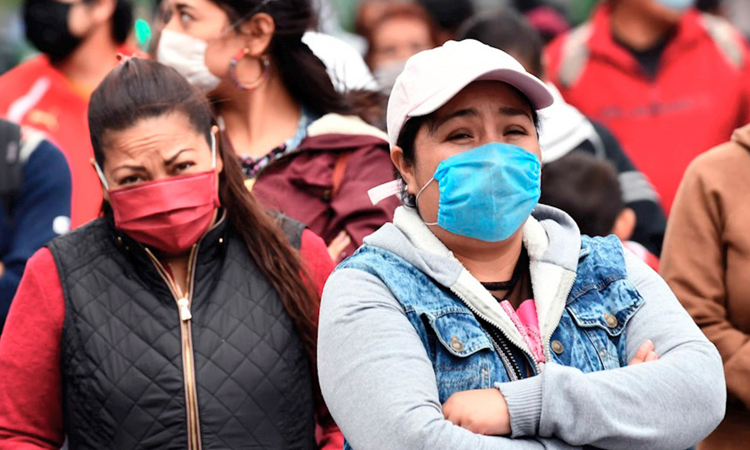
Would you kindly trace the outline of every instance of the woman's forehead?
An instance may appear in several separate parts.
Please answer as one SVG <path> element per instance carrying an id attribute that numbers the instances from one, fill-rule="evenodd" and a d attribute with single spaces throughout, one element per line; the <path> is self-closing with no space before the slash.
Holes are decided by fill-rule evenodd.
<path id="1" fill-rule="evenodd" d="M 130 153 L 136 153 L 147 150 L 156 150 L 163 148 L 190 144 L 194 145 L 197 140 L 202 139 L 202 135 L 190 122 L 184 114 L 167 114 L 161 116 L 143 119 L 123 130 L 111 131 L 106 134 L 105 149 L 111 153 L 121 152 Z"/>

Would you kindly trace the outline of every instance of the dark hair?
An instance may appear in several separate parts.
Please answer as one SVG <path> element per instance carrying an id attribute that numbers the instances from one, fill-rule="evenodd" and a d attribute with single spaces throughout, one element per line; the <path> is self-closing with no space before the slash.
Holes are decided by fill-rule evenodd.
<path id="1" fill-rule="evenodd" d="M 133 7 L 130 0 L 117 0 L 115 10 L 112 18 L 113 30 L 113 38 L 117 44 L 121 44 L 125 43 L 133 27 L 134 23 Z"/>
<path id="2" fill-rule="evenodd" d="M 133 7 L 131 1 L 132 0 L 116 0 L 115 9 L 111 18 L 112 28 L 112 39 L 118 44 L 124 44 L 126 41 L 133 27 L 134 23 Z M 84 3 L 94 3 L 95 0 L 84 0 Z"/>
<path id="3" fill-rule="evenodd" d="M 438 45 L 437 29 L 435 23 L 427 12 L 419 5 L 415 3 L 406 3 L 397 0 L 383 1 L 383 9 L 374 22 L 368 25 L 364 32 L 364 36 L 367 40 L 369 44 L 365 59 L 369 67 L 372 67 L 372 53 L 373 49 L 372 42 L 375 30 L 388 21 L 396 19 L 410 19 L 423 22 L 427 26 L 432 47 Z"/>
<path id="4" fill-rule="evenodd" d="M 269 47 L 270 56 L 281 77 L 283 83 L 294 99 L 316 114 L 323 115 L 329 113 L 350 114 L 355 112 L 349 100 L 335 89 L 324 64 L 302 40 L 304 33 L 316 27 L 317 19 L 310 0 L 210 0 L 227 13 L 231 22 L 250 19 L 251 14 L 264 12 L 270 15 L 275 23 L 275 31 Z"/>
<path id="5" fill-rule="evenodd" d="M 457 31 L 465 21 L 469 19 L 474 13 L 474 8 L 471 0 L 418 0 L 418 3 L 422 5 L 441 29 L 451 32 Z"/>
<path id="6" fill-rule="evenodd" d="M 722 0 L 697 0 L 695 7 L 699 10 L 704 12 L 715 13 L 719 12 L 721 6 Z"/>
<path id="7" fill-rule="evenodd" d="M 268 214 L 244 185 L 244 176 L 236 156 L 219 145 L 217 150 L 223 162 L 223 170 L 219 178 L 219 194 L 221 203 L 226 210 L 228 223 L 244 242 L 249 254 L 262 273 L 279 295 L 286 311 L 293 322 L 310 357 L 314 371 L 319 299 L 297 251 L 293 248 L 272 216 Z M 108 132 L 128 129 L 141 120 L 176 113 L 185 114 L 194 129 L 210 140 L 212 117 L 208 101 L 200 91 L 193 87 L 175 70 L 151 60 L 133 58 L 125 62 L 112 71 L 92 94 L 88 112 L 90 133 L 96 160 L 102 166 L 106 155 Z"/>
<path id="8" fill-rule="evenodd" d="M 424 116 L 412 117 L 403 126 L 397 139 L 396 145 L 402 149 L 405 161 L 411 165 L 415 163 L 415 143 L 417 135 L 423 124 L 432 127 L 435 121 L 435 112 Z M 520 97 L 526 101 L 531 111 L 532 119 L 538 137 L 540 128 L 540 120 L 538 114 L 526 96 L 513 86 L 510 86 L 517 92 Z M 406 206 L 416 208 L 416 200 L 415 196 L 408 193 L 407 186 L 404 185 L 401 195 L 402 203 Z M 402 179 L 401 175 L 396 169 L 396 177 Z"/>
<path id="9" fill-rule="evenodd" d="M 581 233 L 591 236 L 605 236 L 611 234 L 617 218 L 625 208 L 616 170 L 609 162 L 597 158 L 581 151 L 575 151 L 557 160 L 546 164 L 542 170 L 541 193 L 541 203 L 561 209 L 569 214 L 579 226 Z"/>
<path id="10" fill-rule="evenodd" d="M 508 8 L 499 12 L 479 16 L 468 23 L 459 33 L 459 39 L 472 39 L 514 55 L 519 58 L 529 72 L 540 78 L 543 76 L 543 70 L 542 57 L 544 46 L 542 39 L 538 31 L 532 27 L 524 17 L 514 10 Z"/>

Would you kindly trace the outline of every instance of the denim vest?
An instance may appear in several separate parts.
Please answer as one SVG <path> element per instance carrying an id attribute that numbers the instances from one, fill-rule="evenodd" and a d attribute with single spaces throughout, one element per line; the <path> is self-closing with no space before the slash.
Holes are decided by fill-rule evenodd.
<path id="1" fill-rule="evenodd" d="M 435 371 L 440 402 L 444 403 L 453 394 L 460 391 L 491 388 L 498 382 L 511 381 L 487 331 L 480 324 L 470 309 L 447 287 L 440 285 L 410 263 L 395 254 L 377 247 L 366 245 L 338 267 L 362 270 L 379 278 L 402 305 L 412 325 L 418 334 Z M 643 303 L 643 299 L 627 276 L 622 246 L 616 237 L 592 238 L 583 236 L 576 278 L 567 298 L 566 305 L 560 321 L 550 339 L 552 351 L 545 351 L 552 358 L 546 362 L 578 368 L 585 373 L 627 366 L 626 336 L 625 329 L 628 321 Z"/>

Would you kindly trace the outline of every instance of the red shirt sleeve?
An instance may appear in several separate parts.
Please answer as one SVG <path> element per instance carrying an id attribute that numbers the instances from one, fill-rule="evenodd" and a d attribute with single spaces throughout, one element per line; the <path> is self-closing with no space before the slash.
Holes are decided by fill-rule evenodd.
<path id="1" fill-rule="evenodd" d="M 321 295 L 326 281 L 336 266 L 329 254 L 324 241 L 312 231 L 305 229 L 302 235 L 302 241 L 300 251 L 302 259 L 319 295 Z M 343 435 L 331 416 L 325 404 L 321 402 L 316 411 L 316 434 L 319 450 L 339 450 L 343 448 L 344 440 Z"/>
<path id="2" fill-rule="evenodd" d="M 58 449 L 63 445 L 64 435 L 62 404 L 62 377 L 60 369 L 60 349 L 65 310 L 63 291 L 52 255 L 48 249 L 42 248 L 28 261 L 24 275 L 12 304 L 0 341 L 0 450 Z"/>

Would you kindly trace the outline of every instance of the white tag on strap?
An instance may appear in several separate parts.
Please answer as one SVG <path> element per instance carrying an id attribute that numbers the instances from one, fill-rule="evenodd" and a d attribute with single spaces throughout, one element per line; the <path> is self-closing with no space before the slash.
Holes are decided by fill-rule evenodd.
<path id="1" fill-rule="evenodd" d="M 394 180 L 381 185 L 380 185 L 368 190 L 368 195 L 373 205 L 377 204 L 383 200 L 389 197 L 400 194 L 404 183 L 400 180 Z"/>

